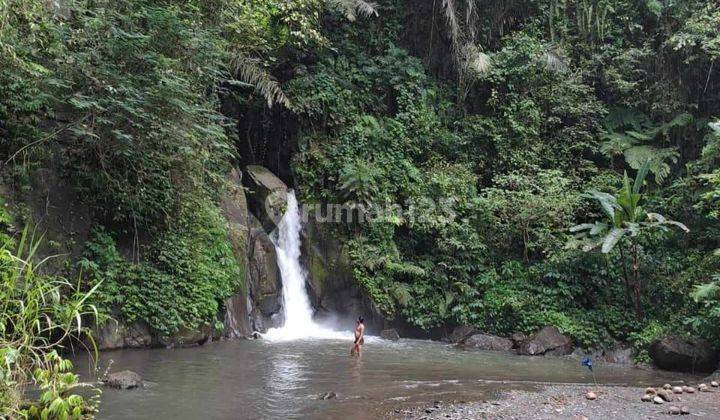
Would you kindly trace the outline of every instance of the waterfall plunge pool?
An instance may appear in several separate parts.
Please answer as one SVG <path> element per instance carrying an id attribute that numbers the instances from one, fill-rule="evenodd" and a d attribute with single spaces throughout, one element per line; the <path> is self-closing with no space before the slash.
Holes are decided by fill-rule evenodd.
<path id="1" fill-rule="evenodd" d="M 419 340 L 385 341 L 369 336 L 361 360 L 347 356 L 352 340 L 300 340 L 276 342 L 265 340 L 245 340 L 210 343 L 198 348 L 124 350 L 101 353 L 99 371 L 103 372 L 112 359 L 114 371 L 128 369 L 138 372 L 148 384 L 144 389 L 120 391 L 106 388 L 102 395 L 99 419 L 278 419 L 301 418 L 326 419 L 375 419 L 395 409 L 436 401 L 492 399 L 497 390 L 532 387 L 534 383 L 593 383 L 592 374 L 575 359 L 519 356 L 510 353 L 482 351 L 462 351 L 443 343 Z M 595 363 L 597 383 L 645 386 L 660 384 L 681 378 L 678 374 Z M 75 360 L 79 373 L 89 379 L 87 360 L 83 357 Z M 337 398 L 319 401 L 318 394 L 337 392 Z"/>

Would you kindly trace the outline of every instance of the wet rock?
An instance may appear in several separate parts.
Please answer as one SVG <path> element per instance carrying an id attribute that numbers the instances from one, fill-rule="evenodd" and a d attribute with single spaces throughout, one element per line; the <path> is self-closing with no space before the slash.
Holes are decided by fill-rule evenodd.
<path id="1" fill-rule="evenodd" d="M 664 401 L 661 397 L 657 396 L 653 398 L 653 402 L 656 404 L 663 404 L 664 402 Z"/>
<path id="2" fill-rule="evenodd" d="M 509 339 L 484 333 L 471 335 L 461 342 L 459 346 L 465 349 L 494 350 L 492 351 L 510 351 L 513 347 L 513 342 Z"/>
<path id="3" fill-rule="evenodd" d="M 400 337 L 399 336 L 398 332 L 394 329 L 386 329 L 382 331 L 380 335 L 382 339 L 393 341 L 398 341 Z"/>
<path id="4" fill-rule="evenodd" d="M 691 393 L 695 393 L 695 388 L 689 386 L 685 386 L 682 388 L 683 392 L 693 394 Z"/>
<path id="5" fill-rule="evenodd" d="M 566 355 L 572 353 L 572 343 L 570 338 L 560 333 L 556 326 L 546 326 L 533 336 L 522 342 L 517 349 L 517 353 L 523 355 Z"/>
<path id="6" fill-rule="evenodd" d="M 466 338 L 470 336 L 479 332 L 475 327 L 469 326 L 459 326 L 454 328 L 452 332 L 448 337 L 449 341 L 452 343 L 458 343 L 462 341 Z"/>
<path id="7" fill-rule="evenodd" d="M 682 394 L 683 392 L 683 391 L 682 387 L 678 386 L 674 386 L 676 387 L 672 387 L 672 392 L 675 394 Z"/>
<path id="8" fill-rule="evenodd" d="M 128 389 L 137 388 L 142 386 L 142 379 L 140 375 L 132 371 L 128 370 L 122 371 L 108 374 L 104 381 L 105 386 L 118 389 Z"/>
<path id="9" fill-rule="evenodd" d="M 585 398 L 588 400 L 596 400 L 597 398 L 597 394 L 591 391 L 590 391 L 585 394 Z"/>
<path id="10" fill-rule="evenodd" d="M 649 402 L 653 400 L 654 396 L 649 394 L 644 394 L 646 395 L 641 396 L 641 401 L 645 402 Z"/>
<path id="11" fill-rule="evenodd" d="M 677 415 L 681 414 L 681 409 L 678 407 L 674 406 L 670 406 L 668 410 L 668 413 L 672 415 Z"/>
<path id="12" fill-rule="evenodd" d="M 683 406 L 679 409 L 681 410 L 681 414 L 685 415 L 690 414 L 690 411 L 688 407 L 687 406 Z"/>
<path id="13" fill-rule="evenodd" d="M 334 392 L 327 392 L 318 396 L 318 399 L 321 400 L 327 400 L 337 398 L 337 394 Z"/>
<path id="14" fill-rule="evenodd" d="M 649 348 L 649 353 L 655 365 L 663 369 L 670 370 L 692 372 L 709 372 L 714 370 L 717 365 L 717 353 L 710 343 L 701 340 L 695 341 L 687 341 L 673 335 L 670 335 L 654 341 Z"/>

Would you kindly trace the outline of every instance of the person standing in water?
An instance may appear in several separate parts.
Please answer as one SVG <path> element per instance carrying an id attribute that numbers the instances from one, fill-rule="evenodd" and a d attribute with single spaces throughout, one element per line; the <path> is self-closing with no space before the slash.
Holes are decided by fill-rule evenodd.
<path id="1" fill-rule="evenodd" d="M 350 351 L 350 355 L 352 356 L 356 354 L 359 358 L 361 355 L 361 350 L 364 343 L 364 330 L 365 328 L 364 323 L 364 319 L 361 315 L 357 321 L 356 326 L 354 332 L 355 338 L 353 346 Z"/>

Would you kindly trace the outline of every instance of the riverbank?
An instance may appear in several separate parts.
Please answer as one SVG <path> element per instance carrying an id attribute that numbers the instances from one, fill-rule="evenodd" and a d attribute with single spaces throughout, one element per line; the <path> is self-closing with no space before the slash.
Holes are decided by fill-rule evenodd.
<path id="1" fill-rule="evenodd" d="M 714 389 L 709 392 L 697 392 L 693 394 L 673 395 L 675 401 L 658 404 L 643 402 L 639 399 L 645 392 L 644 388 L 636 387 L 573 385 L 550 385 L 529 389 L 500 391 L 495 399 L 488 401 L 465 402 L 459 401 L 438 402 L 405 410 L 397 409 L 387 413 L 387 418 L 408 420 L 459 419 L 600 419 L 656 419 L 672 417 L 669 412 L 671 406 L 679 407 L 686 406 L 691 414 L 685 417 L 715 419 L 720 418 L 720 391 Z M 597 394 L 597 400 L 589 400 L 584 396 L 589 390 Z"/>

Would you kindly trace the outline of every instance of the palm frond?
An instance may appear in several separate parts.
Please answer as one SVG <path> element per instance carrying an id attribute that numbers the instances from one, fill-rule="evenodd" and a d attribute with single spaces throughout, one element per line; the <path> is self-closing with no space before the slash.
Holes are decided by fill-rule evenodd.
<path id="1" fill-rule="evenodd" d="M 280 104 L 287 107 L 291 107 L 291 102 L 282 89 L 280 85 L 269 73 L 266 69 L 261 66 L 259 60 L 240 54 L 234 58 L 235 75 L 242 82 L 253 87 L 256 91 L 264 97 L 269 108 L 276 104 Z"/>
<path id="2" fill-rule="evenodd" d="M 333 8 L 344 14 L 349 21 L 355 21 L 358 16 L 378 16 L 378 7 L 376 3 L 372 2 L 368 2 L 361 0 L 327 0 L 328 4 Z"/>

